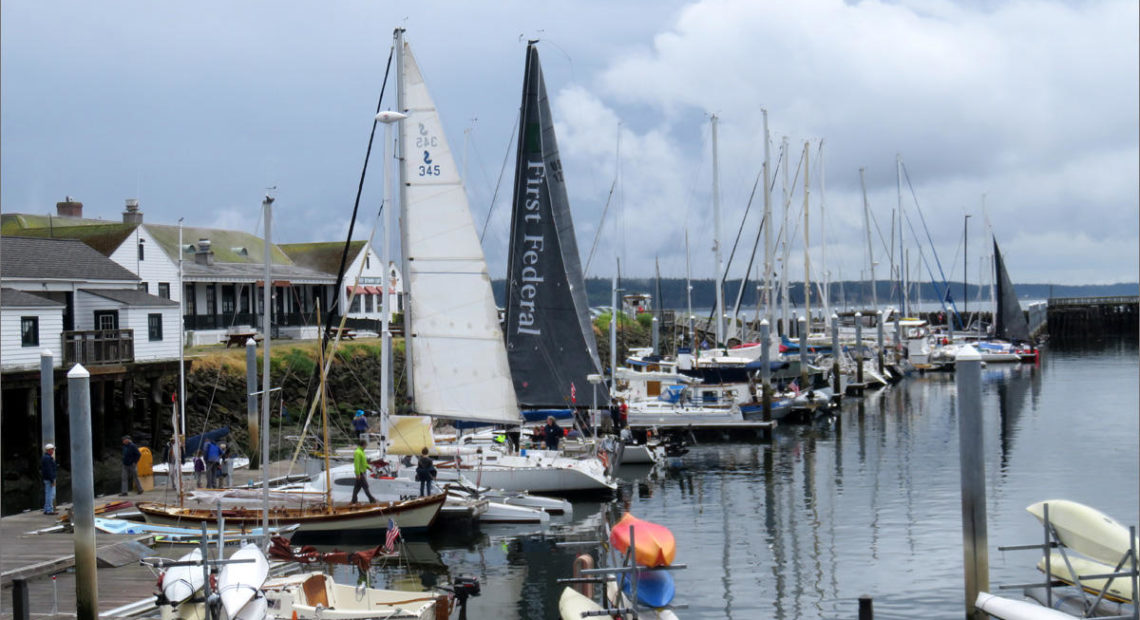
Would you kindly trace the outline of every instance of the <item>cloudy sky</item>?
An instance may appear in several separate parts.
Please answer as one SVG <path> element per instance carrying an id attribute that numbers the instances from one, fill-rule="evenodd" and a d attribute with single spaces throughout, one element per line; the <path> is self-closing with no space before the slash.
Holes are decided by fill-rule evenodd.
<path id="1" fill-rule="evenodd" d="M 774 168 L 786 136 L 791 184 L 790 274 L 803 274 L 803 148 L 807 140 L 812 273 L 854 280 L 869 272 L 859 170 L 864 167 L 878 277 L 889 263 L 891 218 L 899 222 L 896 154 L 906 167 L 902 203 L 903 238 L 914 279 L 930 279 L 918 253 L 933 261 L 931 239 L 947 279 L 962 280 L 963 224 L 969 214 L 967 279 L 988 281 L 988 229 L 997 237 L 1015 282 L 1108 283 L 1140 280 L 1140 96 L 1140 17 L 1136 0 L 1071 2 L 766 0 L 587 0 L 567 3 L 508 0 L 496 2 L 275 2 L 5 2 L 0 7 L 0 203 L 5 212 L 49 213 L 66 194 L 83 201 L 87 216 L 118 220 L 126 198 L 139 198 L 147 221 L 257 230 L 263 188 L 277 186 L 275 240 L 293 242 L 344 238 L 395 27 L 403 26 L 440 110 L 456 157 L 466 152 L 468 192 L 475 221 L 491 220 L 484 244 L 493 277 L 504 274 L 512 164 L 502 173 L 517 113 L 526 39 L 538 37 L 583 258 L 593 244 L 607 199 L 611 203 L 589 274 L 609 277 L 619 256 L 626 274 L 651 275 L 656 255 L 665 276 L 684 276 L 687 230 L 694 277 L 712 277 L 713 261 L 711 113 L 718 115 L 720 188 L 725 256 L 738 230 L 763 161 L 762 109 L 768 110 Z M 366 183 L 358 237 L 368 235 L 382 192 L 380 167 L 374 166 Z M 746 254 L 756 236 L 762 202 L 759 189 L 741 235 Z M 782 221 L 784 162 L 772 179 L 777 235 Z"/>

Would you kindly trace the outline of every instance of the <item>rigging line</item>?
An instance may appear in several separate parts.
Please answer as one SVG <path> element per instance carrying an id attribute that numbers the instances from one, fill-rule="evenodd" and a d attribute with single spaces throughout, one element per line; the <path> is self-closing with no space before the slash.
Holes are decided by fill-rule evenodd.
<path id="1" fill-rule="evenodd" d="M 728 264 L 732 264 L 741 237 L 745 222 L 749 213 L 755 197 L 757 187 L 762 178 L 763 173 L 763 169 L 758 173 L 748 200 L 745 212 L 729 257 Z M 757 245 L 754 243 L 751 255 L 739 286 L 733 309 L 733 314 L 734 320 L 739 311 L 740 305 L 744 290 L 749 281 L 749 277 L 755 256 L 756 249 Z M 757 230 L 763 230 L 764 222 L 764 217 L 761 215 L 761 223 Z M 759 237 L 757 236 L 757 244 Z"/>
<path id="2" fill-rule="evenodd" d="M 765 217 L 762 217 L 761 223 L 754 241 L 747 268 L 745 271 L 745 276 L 742 280 L 734 306 L 733 314 L 734 318 L 739 311 L 746 284 L 748 280 L 748 275 L 751 271 L 755 261 L 755 257 L 764 227 L 767 223 Z"/>
<path id="3" fill-rule="evenodd" d="M 940 292 L 940 304 L 944 309 L 946 305 L 946 298 L 949 292 L 949 286 L 946 281 L 946 277 L 932 239 L 925 219 L 924 214 L 918 201 L 916 193 L 909 175 L 909 171 L 905 163 L 900 161 L 905 178 L 917 211 L 918 211 L 923 227 L 940 275 L 942 279 L 943 291 Z M 951 309 L 955 317 L 961 321 L 954 303 L 950 301 Z M 934 283 L 932 275 L 932 283 Z"/>
<path id="4" fill-rule="evenodd" d="M 322 348 L 326 345 L 332 335 L 332 330 L 339 312 L 339 294 L 340 288 L 343 284 L 350 246 L 360 204 L 361 197 L 373 143 L 379 121 L 374 118 L 367 146 L 345 243 L 342 253 L 336 281 L 333 289 L 334 293 L 328 312 L 328 321 L 324 328 L 321 340 Z M 392 44 L 390 50 L 375 114 L 380 114 L 396 45 Z"/>
<path id="5" fill-rule="evenodd" d="M 503 178 L 515 138 L 515 133 L 519 124 L 519 116 L 517 114 L 516 118 L 512 125 L 512 129 L 500 171 L 480 235 L 480 243 L 482 244 L 486 234 L 502 183 Z M 519 113 L 521 115 L 521 108 Z"/>
<path id="6" fill-rule="evenodd" d="M 602 233 L 604 229 L 606 217 L 619 180 L 620 166 L 620 150 L 621 124 L 619 123 L 618 127 L 617 148 L 615 159 L 615 174 L 603 210 L 588 256 L 584 270 L 584 278 L 589 276 L 589 269 Z"/>

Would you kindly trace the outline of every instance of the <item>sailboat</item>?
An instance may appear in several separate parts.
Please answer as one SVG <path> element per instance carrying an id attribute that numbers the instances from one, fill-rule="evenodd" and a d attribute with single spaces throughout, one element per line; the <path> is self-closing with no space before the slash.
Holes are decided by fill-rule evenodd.
<path id="1" fill-rule="evenodd" d="M 354 533 L 384 533 L 393 518 L 404 531 L 421 531 L 429 528 L 436 518 L 446 498 L 444 493 L 420 498 L 361 505 L 334 506 L 329 495 L 317 506 L 269 506 L 267 487 L 263 505 L 250 508 L 242 506 L 213 509 L 206 507 L 185 507 L 181 499 L 177 505 L 154 502 L 143 502 L 136 505 L 148 523 L 181 525 L 187 523 L 215 523 L 220 515 L 231 527 L 252 528 L 271 520 L 298 525 L 297 533 L 350 531 Z M 263 205 L 265 211 L 266 247 L 271 245 L 270 230 L 272 197 L 266 195 Z M 270 347 L 269 315 L 271 304 L 263 303 L 264 347 Z M 324 374 L 322 371 L 320 385 L 322 417 L 328 418 L 324 405 L 325 387 Z M 268 472 L 268 452 L 262 449 L 262 472 Z M 265 262 L 265 282 L 271 282 L 270 261 Z M 267 375 L 270 371 L 270 364 L 266 363 L 263 370 Z M 326 470 L 328 469 L 328 450 L 325 450 Z M 268 393 L 263 393 L 262 398 L 268 398 Z M 269 426 L 265 423 L 264 427 L 268 433 Z M 323 360 L 319 367 L 324 368 Z"/>
<path id="2" fill-rule="evenodd" d="M 459 173 L 445 138 L 440 117 L 401 29 L 397 31 L 398 108 L 408 117 L 400 123 L 399 138 L 401 229 L 406 292 L 405 341 L 410 380 L 407 384 L 414 411 L 428 417 L 489 425 L 519 425 L 522 421 L 487 267 Z M 468 472 L 478 475 L 477 483 L 499 489 L 539 492 L 610 491 L 616 487 L 600 461 L 571 459 L 538 451 L 522 455 L 506 453 L 489 448 L 437 466 L 440 481 Z M 447 451 L 441 446 L 431 446 L 437 456 Z"/>
<path id="3" fill-rule="evenodd" d="M 532 40 L 527 47 L 518 139 L 506 287 L 505 336 L 511 375 L 519 405 L 524 409 L 580 408 L 576 392 L 589 389 L 588 376 L 602 374 L 560 157 L 536 42 Z M 600 403 L 611 402 L 606 385 L 599 384 L 595 395 Z"/>

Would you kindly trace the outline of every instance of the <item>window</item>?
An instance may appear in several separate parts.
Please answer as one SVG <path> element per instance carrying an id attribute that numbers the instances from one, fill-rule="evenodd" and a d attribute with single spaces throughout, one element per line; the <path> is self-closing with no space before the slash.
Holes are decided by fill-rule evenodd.
<path id="1" fill-rule="evenodd" d="M 144 246 L 145 240 L 140 239 L 138 243 L 138 260 L 143 261 L 145 257 L 145 250 L 144 252 L 145 244 Z"/>
<path id="2" fill-rule="evenodd" d="M 39 346 L 39 340 L 38 317 L 31 316 L 29 317 L 21 317 L 21 344 L 25 347 Z"/>
<path id="3" fill-rule="evenodd" d="M 230 315 L 234 313 L 236 308 L 235 286 L 231 284 L 227 285 L 222 285 L 221 290 L 222 313 L 226 315 Z"/>
<path id="4" fill-rule="evenodd" d="M 160 282 L 158 285 L 158 296 L 166 299 L 170 299 L 170 283 Z"/>
<path id="5" fill-rule="evenodd" d="M 365 267 L 366 269 L 370 268 L 370 256 L 366 251 L 365 258 Z"/>
<path id="6" fill-rule="evenodd" d="M 196 306 L 195 285 L 189 284 L 185 285 L 185 289 L 183 293 L 183 298 L 185 306 L 185 311 L 187 315 L 197 315 Z"/>
<path id="7" fill-rule="evenodd" d="M 159 313 L 148 314 L 148 336 L 150 341 L 159 341 L 163 340 L 162 327 L 162 315 Z"/>
<path id="8" fill-rule="evenodd" d="M 206 297 L 205 302 L 204 314 L 209 315 L 217 314 L 216 296 L 217 297 L 216 285 L 207 285 L 205 288 Z"/>
<path id="9" fill-rule="evenodd" d="M 350 313 L 355 314 L 360 313 L 361 309 L 361 299 L 362 295 L 357 295 L 353 297 L 350 309 Z"/>
<path id="10" fill-rule="evenodd" d="M 364 294 L 365 304 L 365 313 L 372 313 L 374 306 L 374 295 L 370 294 Z"/>
<path id="11" fill-rule="evenodd" d="M 145 282 L 140 282 L 138 286 L 138 290 L 143 292 L 145 293 L 149 293 L 148 283 L 144 281 Z"/>
<path id="12" fill-rule="evenodd" d="M 118 314 L 117 310 L 95 310 L 94 315 L 95 330 L 113 330 L 118 329 Z"/>

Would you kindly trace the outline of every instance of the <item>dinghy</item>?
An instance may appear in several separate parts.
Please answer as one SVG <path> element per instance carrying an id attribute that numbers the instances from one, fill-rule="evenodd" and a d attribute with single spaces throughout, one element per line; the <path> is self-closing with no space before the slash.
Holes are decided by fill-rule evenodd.
<path id="1" fill-rule="evenodd" d="M 243 546 L 231 556 L 229 560 L 252 560 L 252 562 L 228 563 L 222 567 L 218 580 L 218 591 L 222 604 L 230 618 L 234 618 L 257 593 L 268 577 L 269 567 L 265 556 L 257 545 L 251 543 Z"/>
<path id="2" fill-rule="evenodd" d="M 589 616 L 584 615 L 588 612 L 602 612 L 603 608 L 596 602 L 575 590 L 574 588 L 568 586 L 564 588 L 559 600 L 559 613 L 562 620 L 580 620 L 586 617 L 597 617 L 596 613 Z"/>
<path id="3" fill-rule="evenodd" d="M 167 568 L 162 577 L 162 593 L 170 604 L 176 605 L 188 599 L 204 585 L 204 573 L 200 565 L 186 565 Z M 200 562 L 202 558 L 201 549 L 195 549 L 178 559 L 178 562 Z"/>
<path id="4" fill-rule="evenodd" d="M 1028 506 L 1026 510 L 1035 516 L 1039 521 L 1044 522 L 1044 505 L 1049 505 L 1049 521 L 1062 544 L 1097 561 L 1115 566 L 1120 560 L 1134 545 L 1140 551 L 1140 541 L 1130 541 L 1129 530 L 1115 520 L 1094 508 L 1073 501 L 1057 499 L 1040 502 Z"/>
<path id="5" fill-rule="evenodd" d="M 669 566 L 675 557 L 676 549 L 674 537 L 671 531 L 664 526 L 637 518 L 627 512 L 623 517 L 611 530 L 610 541 L 619 552 L 626 553 L 630 545 L 630 537 L 632 528 L 637 563 L 648 567 Z"/>
<path id="6" fill-rule="evenodd" d="M 1050 555 L 1049 576 L 1071 585 L 1077 585 L 1077 577 L 1081 577 L 1079 585 L 1088 592 L 1097 595 L 1107 587 L 1105 598 L 1117 602 L 1131 602 L 1135 599 L 1129 579 L 1125 577 L 1117 577 L 1109 584 L 1107 578 L 1085 579 L 1084 576 L 1101 575 L 1116 573 L 1115 564 L 1111 565 L 1088 559 L 1069 555 L 1068 560 L 1077 576 L 1073 575 L 1060 552 L 1054 550 Z M 1045 557 L 1037 563 L 1038 570 L 1045 572 Z M 1121 572 L 1129 570 L 1125 567 Z"/>

